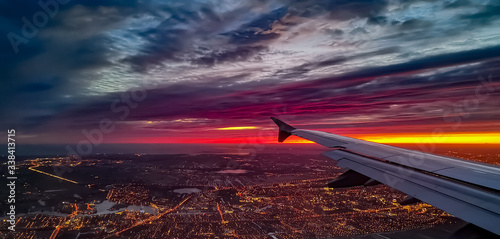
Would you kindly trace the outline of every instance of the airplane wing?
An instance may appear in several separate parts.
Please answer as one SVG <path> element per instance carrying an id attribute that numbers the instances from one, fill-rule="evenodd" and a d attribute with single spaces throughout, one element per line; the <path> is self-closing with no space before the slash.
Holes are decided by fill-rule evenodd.
<path id="1" fill-rule="evenodd" d="M 330 187 L 346 187 L 363 185 L 367 186 L 379 183 L 385 184 L 409 195 L 405 201 L 411 201 L 417 199 L 432 205 L 468 222 L 494 233 L 500 236 L 500 167 L 493 165 L 447 157 L 380 144 L 319 131 L 299 129 L 293 127 L 276 118 L 270 117 L 279 127 L 279 134 L 278 141 L 282 142 L 292 134 L 330 148 L 331 149 L 322 154 L 337 161 L 338 166 L 350 169 L 329 184 Z"/>

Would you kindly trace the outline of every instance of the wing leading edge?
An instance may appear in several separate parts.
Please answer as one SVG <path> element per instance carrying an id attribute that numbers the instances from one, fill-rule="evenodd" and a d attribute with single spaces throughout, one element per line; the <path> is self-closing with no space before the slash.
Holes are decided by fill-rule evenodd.
<path id="1" fill-rule="evenodd" d="M 361 140 L 319 131 L 297 129 L 276 118 L 270 117 L 279 126 L 279 142 L 283 142 L 289 135 L 295 135 L 327 147 L 331 149 L 322 154 L 337 161 L 337 166 L 351 169 L 328 185 L 335 187 L 365 185 L 370 185 L 377 181 L 385 184 L 403 192 L 413 197 L 437 207 L 463 220 L 500 235 L 500 179 L 500 167 L 493 165 L 473 162 L 465 160 L 446 157 Z"/>

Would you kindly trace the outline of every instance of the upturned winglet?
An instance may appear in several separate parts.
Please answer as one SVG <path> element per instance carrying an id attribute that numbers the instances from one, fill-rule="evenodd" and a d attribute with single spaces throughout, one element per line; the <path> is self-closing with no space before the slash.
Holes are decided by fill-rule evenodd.
<path id="1" fill-rule="evenodd" d="M 295 130 L 295 128 L 274 117 L 271 117 L 271 118 L 278 126 L 279 127 L 278 142 L 282 142 L 291 135 L 293 130 Z"/>

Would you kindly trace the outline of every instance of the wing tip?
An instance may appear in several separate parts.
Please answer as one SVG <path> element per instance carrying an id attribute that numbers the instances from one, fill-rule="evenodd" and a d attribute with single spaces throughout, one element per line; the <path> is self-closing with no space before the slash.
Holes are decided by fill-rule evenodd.
<path id="1" fill-rule="evenodd" d="M 296 129 L 295 128 L 278 119 L 274 117 L 270 117 L 276 124 L 279 127 L 278 142 L 284 142 L 286 138 L 288 138 L 291 134 L 292 131 Z"/>
<path id="2" fill-rule="evenodd" d="M 290 132 L 294 130 L 295 130 L 295 128 L 284 122 L 279 119 L 274 117 L 270 117 L 276 124 L 277 126 L 278 124 L 279 129 L 285 131 Z"/>

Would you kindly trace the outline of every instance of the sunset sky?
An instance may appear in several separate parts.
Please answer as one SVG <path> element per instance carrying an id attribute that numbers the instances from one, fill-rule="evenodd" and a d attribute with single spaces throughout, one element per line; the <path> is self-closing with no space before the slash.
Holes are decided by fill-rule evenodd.
<path id="1" fill-rule="evenodd" d="M 100 143 L 237 143 L 252 141 L 259 143 L 275 143 L 278 131 L 269 116 L 277 117 L 297 127 L 318 130 L 385 143 L 433 142 L 438 143 L 500 143 L 500 6 L 498 1 L 472 0 L 441 1 L 299 0 L 248 0 L 243 1 L 223 0 L 164 1 L 154 0 L 73 0 L 66 4 L 49 0 L 52 16 L 34 1 L 21 0 L 0 2 L 0 30 L 1 118 L 2 138 L 10 127 L 16 129 L 19 144 L 74 144 L 102 132 Z M 297 138 L 291 138 L 290 142 L 304 143 Z"/>

